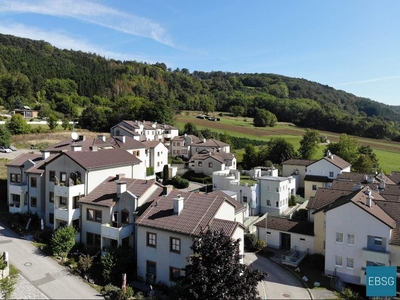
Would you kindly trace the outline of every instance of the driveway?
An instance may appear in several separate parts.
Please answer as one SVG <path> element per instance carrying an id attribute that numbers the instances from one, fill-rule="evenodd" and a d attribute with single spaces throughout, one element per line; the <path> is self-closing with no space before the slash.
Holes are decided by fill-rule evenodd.
<path id="1" fill-rule="evenodd" d="M 297 277 L 276 263 L 260 255 L 250 252 L 246 252 L 244 258 L 244 262 L 252 267 L 252 268 L 269 273 L 269 277 L 266 278 L 261 282 L 258 285 L 259 296 L 263 299 L 311 299 L 307 289 L 305 288 Z"/>
<path id="2" fill-rule="evenodd" d="M 50 299 L 105 299 L 98 292 L 83 281 L 80 277 L 72 275 L 70 272 L 51 258 L 42 254 L 39 250 L 28 241 L 23 239 L 18 235 L 0 223 L 0 253 L 5 252 L 9 253 L 10 263 L 18 269 L 22 278 L 20 278 L 17 285 L 12 298 L 25 299 L 41 299 L 45 298 Z"/>

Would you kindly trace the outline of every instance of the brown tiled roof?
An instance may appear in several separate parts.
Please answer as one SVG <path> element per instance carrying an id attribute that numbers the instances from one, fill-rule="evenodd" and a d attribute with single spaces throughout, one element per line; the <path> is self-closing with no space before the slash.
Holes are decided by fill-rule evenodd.
<path id="1" fill-rule="evenodd" d="M 158 141 L 143 141 L 142 143 L 145 145 L 146 149 L 154 148 L 160 144 L 162 144 L 162 142 Z"/>
<path id="2" fill-rule="evenodd" d="M 58 152 L 71 151 L 71 146 L 73 145 L 82 147 L 82 151 L 89 151 L 91 147 L 95 146 L 99 149 L 113 147 L 113 145 L 108 141 L 103 141 L 102 139 L 96 138 L 89 138 L 91 139 L 77 140 L 68 139 L 52 145 L 44 149 L 43 151 L 48 152 Z"/>
<path id="3" fill-rule="evenodd" d="M 318 188 L 316 192 L 315 196 L 311 197 L 310 198 L 306 208 L 308 209 L 317 210 L 322 208 L 330 204 L 335 201 L 339 198 L 344 195 L 347 195 L 352 191 L 335 190 L 327 188 Z"/>
<path id="4" fill-rule="evenodd" d="M 385 199 L 381 196 L 377 192 L 371 191 L 373 198 L 371 208 L 366 204 L 368 196 L 367 196 L 366 192 L 369 188 L 365 188 L 360 191 L 356 191 L 349 194 L 341 197 L 324 208 L 324 212 L 326 212 L 340 206 L 348 203 L 352 203 L 354 204 L 387 225 L 392 228 L 396 228 L 396 221 L 391 218 L 385 211 L 383 211 L 377 203 Z"/>
<path id="5" fill-rule="evenodd" d="M 192 143 L 193 146 L 210 147 L 216 147 L 216 148 L 229 146 L 229 144 L 213 139 L 207 139 L 204 143 L 203 139 L 196 143 Z"/>
<path id="6" fill-rule="evenodd" d="M 126 126 L 122 124 L 118 124 L 114 126 L 111 128 L 115 128 L 118 127 L 129 133 L 134 136 L 140 136 L 140 134 L 131 129 Z M 139 129 L 138 125 L 137 127 L 136 125 L 135 128 Z"/>
<path id="7" fill-rule="evenodd" d="M 399 202 L 381 201 L 377 201 L 376 204 L 384 211 L 394 220 L 396 221 L 396 227 L 392 230 L 391 234 L 391 238 L 389 242 L 390 244 L 399 245 L 400 245 L 400 206 Z"/>
<path id="8" fill-rule="evenodd" d="M 307 166 L 315 162 L 315 160 L 296 159 L 289 159 L 283 162 L 282 161 L 282 165 L 294 165 L 303 166 Z"/>
<path id="9" fill-rule="evenodd" d="M 110 176 L 100 184 L 91 192 L 86 196 L 79 200 L 80 203 L 83 203 L 101 206 L 111 207 L 115 205 L 117 198 L 117 182 L 126 182 L 126 190 L 138 197 L 140 197 L 151 187 L 155 184 L 159 186 L 153 194 L 158 197 L 164 191 L 161 185 L 157 184 L 155 180 L 148 180 L 127 178 L 117 179 L 112 176 Z"/>
<path id="10" fill-rule="evenodd" d="M 86 170 L 102 168 L 107 168 L 115 166 L 134 165 L 140 164 L 141 162 L 138 158 L 132 155 L 123 149 L 117 148 L 116 149 L 112 149 L 97 151 L 70 151 L 62 153 L 69 157 Z"/>
<path id="11" fill-rule="evenodd" d="M 398 171 L 392 171 L 391 174 L 387 175 L 395 184 L 400 184 L 400 172 Z"/>
<path id="12" fill-rule="evenodd" d="M 331 182 L 334 180 L 326 176 L 310 175 L 306 175 L 304 179 L 304 181 L 321 182 Z"/>
<path id="13" fill-rule="evenodd" d="M 26 161 L 28 160 L 32 160 L 33 162 L 37 162 L 43 159 L 41 154 L 32 154 L 28 153 L 26 154 L 22 154 L 17 157 L 13 160 L 6 164 L 6 166 L 19 167 L 23 167 Z"/>
<path id="14" fill-rule="evenodd" d="M 333 180 L 331 187 L 331 189 L 340 190 L 352 191 L 368 186 L 373 190 L 379 188 L 379 183 L 366 183 L 368 184 L 357 182 L 358 181 L 338 180 Z"/>
<path id="15" fill-rule="evenodd" d="M 311 222 L 301 221 L 290 219 L 273 216 L 267 216 L 267 229 L 271 229 L 276 230 L 287 232 L 302 234 L 312 236 L 314 236 L 314 224 Z M 256 226 L 265 228 L 266 224 L 265 220 L 261 220 L 254 225 Z"/>
<path id="16" fill-rule="evenodd" d="M 193 162 L 199 160 L 203 161 L 204 160 L 208 158 L 212 158 L 220 162 L 220 163 L 224 163 L 227 160 L 231 160 L 235 157 L 232 153 L 207 151 L 208 152 L 201 153 L 197 153 L 195 154 L 191 157 L 189 162 Z"/>
<path id="17" fill-rule="evenodd" d="M 400 195 L 400 185 L 386 185 L 384 189 L 380 190 L 380 194 L 384 196 L 390 195 L 399 197 Z"/>
<path id="18" fill-rule="evenodd" d="M 121 141 L 122 137 L 113 137 L 111 142 L 110 140 L 111 145 L 112 144 L 115 144 L 117 147 L 125 149 L 145 149 L 146 147 L 142 142 L 138 141 L 131 137 L 127 136 L 125 136 L 125 142 L 123 142 Z"/>
<path id="19" fill-rule="evenodd" d="M 198 193 L 192 193 L 176 191 L 171 191 L 167 196 L 163 196 L 154 201 L 138 219 L 136 223 L 139 226 L 143 226 L 190 235 L 196 235 L 200 233 L 200 231 L 209 228 L 217 228 L 216 226 L 226 229 L 231 227 L 230 221 L 218 220 L 213 225 L 214 216 L 224 201 L 226 201 L 224 197 L 210 195 Z M 182 211 L 179 215 L 175 215 L 173 211 L 173 199 L 177 197 L 180 194 L 184 199 L 184 207 Z"/>
<path id="20" fill-rule="evenodd" d="M 45 165 L 49 162 L 51 161 L 59 155 L 60 154 L 51 154 L 46 160 L 40 159 L 40 160 L 36 162 L 36 164 L 27 170 L 25 171 L 28 173 L 39 174 L 43 174 L 45 171 Z"/>
<path id="21" fill-rule="evenodd" d="M 326 156 L 320 160 L 325 160 L 331 163 L 341 169 L 347 168 L 347 167 L 351 166 L 351 164 L 343 159 L 336 155 L 331 155 L 333 156 Z"/>
<path id="22" fill-rule="evenodd" d="M 228 202 L 235 207 L 235 212 L 236 214 L 241 211 L 245 210 L 246 208 L 243 204 L 236 200 L 228 196 L 227 194 L 220 190 L 216 191 L 214 191 L 207 194 L 209 195 L 225 197 L 226 201 Z"/>
<path id="23" fill-rule="evenodd" d="M 395 184 L 390 178 L 383 173 L 375 174 L 353 173 L 355 172 L 343 172 L 337 176 L 337 179 L 340 180 L 354 181 L 357 182 L 364 184 L 371 183 L 378 183 L 383 181 L 386 184 L 391 185 Z"/>
<path id="24" fill-rule="evenodd" d="M 215 219 L 212 219 L 208 227 L 209 230 L 213 232 L 214 231 L 221 231 L 221 230 L 227 235 L 231 237 L 237 227 L 240 226 L 240 223 L 234 221 L 230 221 L 221 219 L 213 218 Z"/>

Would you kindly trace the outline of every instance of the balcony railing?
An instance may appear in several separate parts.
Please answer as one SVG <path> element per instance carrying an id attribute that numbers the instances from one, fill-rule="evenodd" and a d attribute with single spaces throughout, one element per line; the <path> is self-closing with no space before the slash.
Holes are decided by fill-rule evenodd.
<path id="1" fill-rule="evenodd" d="M 366 285 L 366 268 L 362 267 L 360 273 L 360 284 L 362 285 Z"/>
<path id="2" fill-rule="evenodd" d="M 69 222 L 73 220 L 79 219 L 80 215 L 80 209 L 76 209 L 68 210 L 68 207 L 66 206 L 60 206 L 62 207 L 55 208 L 54 211 L 54 215 L 55 219 L 62 220 L 68 222 Z"/>
<path id="3" fill-rule="evenodd" d="M 362 259 L 366 261 L 369 261 L 379 263 L 385 265 L 389 265 L 390 257 L 390 252 L 383 251 L 379 251 L 367 248 L 363 248 L 362 251 Z"/>
<path id="4" fill-rule="evenodd" d="M 20 214 L 27 213 L 28 211 L 28 206 L 26 205 L 20 206 L 20 204 L 18 203 L 11 203 L 9 206 L 9 212 L 12 213 L 22 213 Z"/>
<path id="5" fill-rule="evenodd" d="M 55 185 L 54 188 L 54 195 L 64 197 L 70 198 L 71 197 L 80 195 L 84 195 L 84 184 L 74 185 L 68 186 L 60 184 L 61 185 Z"/>
<path id="6" fill-rule="evenodd" d="M 28 188 L 29 187 L 25 184 L 18 185 L 10 184 L 8 187 L 9 193 L 14 194 L 23 194 L 27 192 Z"/>
<path id="7" fill-rule="evenodd" d="M 308 253 L 308 248 L 304 251 L 296 250 L 296 246 L 293 247 L 293 248 L 286 253 L 286 255 L 282 255 L 281 258 L 281 263 L 287 265 L 295 267 L 297 267 L 305 257 Z"/>
<path id="8" fill-rule="evenodd" d="M 129 236 L 133 233 L 134 225 L 132 224 L 128 224 L 121 227 L 113 227 L 107 224 L 102 224 L 101 229 L 101 235 L 102 237 L 116 240 L 119 240 Z"/>

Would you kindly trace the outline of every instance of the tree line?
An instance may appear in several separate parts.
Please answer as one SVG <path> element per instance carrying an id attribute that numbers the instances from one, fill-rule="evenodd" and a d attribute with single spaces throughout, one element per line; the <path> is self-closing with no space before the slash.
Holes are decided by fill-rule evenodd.
<path id="1" fill-rule="evenodd" d="M 303 79 L 289 77 L 273 74 L 257 74 L 235 73 L 217 71 L 213 72 L 190 71 L 186 68 L 172 70 L 163 63 L 148 64 L 142 62 L 107 59 L 93 53 L 85 53 L 81 51 L 61 50 L 44 41 L 37 41 L 0 34 L 0 104 L 9 110 L 26 105 L 38 110 L 41 117 L 48 117 L 53 114 L 60 119 L 66 118 L 78 120 L 83 127 L 96 131 L 107 131 L 113 125 L 124 119 L 152 120 L 161 123 L 174 124 L 174 115 L 183 110 L 198 110 L 210 113 L 217 111 L 228 112 L 235 116 L 252 117 L 264 116 L 261 120 L 268 119 L 267 126 L 277 121 L 291 122 L 300 126 L 367 137 L 382 138 L 400 140 L 399 128 L 400 112 L 398 108 L 386 105 Z"/>

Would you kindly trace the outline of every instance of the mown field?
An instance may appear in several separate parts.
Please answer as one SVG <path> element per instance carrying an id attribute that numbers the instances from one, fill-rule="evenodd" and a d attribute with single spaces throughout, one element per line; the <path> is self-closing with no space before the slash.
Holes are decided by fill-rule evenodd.
<path id="1" fill-rule="evenodd" d="M 228 116 L 221 116 L 219 121 L 211 121 L 204 119 L 200 119 L 196 118 L 197 112 L 184 112 L 176 117 L 177 121 L 176 124 L 179 129 L 183 129 L 184 125 L 189 122 L 195 124 L 198 129 L 208 128 L 213 131 L 239 137 L 244 137 L 255 140 L 268 141 L 272 138 L 277 137 L 285 138 L 289 142 L 297 149 L 299 148 L 299 143 L 306 129 L 294 126 L 296 125 L 284 123 L 284 124 L 279 123 L 276 127 L 257 128 L 252 125 L 252 119 L 240 117 L 236 118 Z M 354 137 L 361 145 L 370 145 L 378 157 L 381 168 L 387 173 L 394 171 L 400 171 L 400 143 L 391 141 Z M 319 132 L 324 135 L 332 142 L 338 142 L 340 134 L 323 131 Z M 313 158 L 318 159 L 323 157 L 325 146 L 321 145 L 317 155 Z M 236 149 L 235 152 L 239 161 L 244 153 L 243 149 Z"/>

